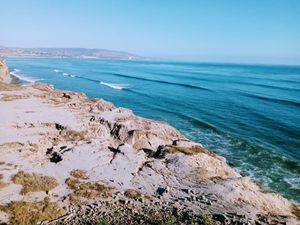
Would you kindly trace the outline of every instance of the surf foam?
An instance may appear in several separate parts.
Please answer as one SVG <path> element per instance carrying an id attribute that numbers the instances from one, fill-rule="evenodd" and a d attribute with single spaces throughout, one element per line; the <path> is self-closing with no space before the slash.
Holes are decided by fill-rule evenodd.
<path id="1" fill-rule="evenodd" d="M 39 81 L 44 79 L 37 79 L 27 76 L 26 76 L 22 74 L 18 74 L 22 71 L 18 69 L 14 69 L 11 73 L 10 71 L 10 74 L 16 77 L 21 80 L 26 82 L 33 83 Z"/>
<path id="2" fill-rule="evenodd" d="M 127 87 L 129 85 L 123 84 L 118 84 L 110 83 L 102 82 L 102 81 L 99 83 L 105 86 L 107 86 L 114 89 L 121 90 Z"/>

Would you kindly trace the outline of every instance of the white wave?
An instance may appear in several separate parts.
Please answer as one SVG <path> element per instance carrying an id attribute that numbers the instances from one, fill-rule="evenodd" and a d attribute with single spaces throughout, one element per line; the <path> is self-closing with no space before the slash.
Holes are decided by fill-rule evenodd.
<path id="1" fill-rule="evenodd" d="M 21 80 L 31 83 L 32 83 L 39 81 L 44 79 L 38 79 L 23 75 L 24 74 L 20 74 L 18 73 L 22 71 L 18 69 L 14 69 L 11 73 L 10 71 L 10 74 L 16 77 Z"/>
<path id="2" fill-rule="evenodd" d="M 74 78 L 75 76 L 76 75 L 69 74 L 64 72 L 63 75 L 64 76 L 70 77 Z"/>
<path id="3" fill-rule="evenodd" d="M 100 84 L 110 87 L 114 89 L 122 90 L 123 89 L 129 86 L 125 84 L 118 84 L 110 83 L 102 82 L 101 80 Z"/>
<path id="4" fill-rule="evenodd" d="M 56 69 L 54 69 L 54 72 L 58 73 L 61 72 L 60 70 Z"/>
<path id="5" fill-rule="evenodd" d="M 286 182 L 290 185 L 291 185 L 291 188 L 295 188 L 296 189 L 300 187 L 300 178 L 298 177 L 292 177 L 288 178 L 284 178 L 282 179 Z"/>

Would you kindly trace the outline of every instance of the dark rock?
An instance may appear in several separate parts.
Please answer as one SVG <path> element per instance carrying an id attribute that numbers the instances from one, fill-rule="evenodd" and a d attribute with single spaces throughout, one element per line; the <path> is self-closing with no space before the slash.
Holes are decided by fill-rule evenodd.
<path id="1" fill-rule="evenodd" d="M 115 123 L 113 127 L 110 132 L 110 133 L 112 137 L 120 139 L 120 132 L 123 126 L 121 124 L 117 124 Z"/>
<path id="2" fill-rule="evenodd" d="M 149 156 L 149 158 L 154 156 L 154 155 L 156 152 L 151 149 L 144 148 L 142 149 L 146 154 L 148 158 Z"/>
<path id="3" fill-rule="evenodd" d="M 53 147 L 49 148 L 47 148 L 46 154 L 51 154 L 53 151 Z"/>
<path id="4" fill-rule="evenodd" d="M 256 220 L 255 223 L 255 225 L 268 225 L 266 223 L 259 221 Z"/>
<path id="5" fill-rule="evenodd" d="M 73 148 L 68 148 L 59 152 L 62 154 L 64 154 L 66 152 L 73 150 Z"/>
<path id="6" fill-rule="evenodd" d="M 134 134 L 135 130 L 130 130 L 129 132 L 128 130 L 128 135 L 132 136 Z"/>
<path id="7" fill-rule="evenodd" d="M 69 99 L 71 99 L 71 96 L 65 93 L 63 93 L 63 97 Z"/>
<path id="8" fill-rule="evenodd" d="M 65 130 L 63 129 L 67 129 L 65 127 L 57 123 L 55 123 L 55 128 L 60 131 Z"/>
<path id="9" fill-rule="evenodd" d="M 165 146 L 161 145 L 159 146 L 158 146 L 157 150 L 154 154 L 153 157 L 156 158 L 164 158 L 165 156 L 165 150 L 166 150 Z"/>
<path id="10" fill-rule="evenodd" d="M 156 191 L 156 195 L 157 194 L 161 196 L 168 191 L 167 190 L 167 189 L 162 187 L 158 187 Z"/>
<path id="11" fill-rule="evenodd" d="M 184 193 L 189 194 L 189 189 L 181 189 L 181 191 L 186 192 Z"/>
<path id="12" fill-rule="evenodd" d="M 219 221 L 223 224 L 226 224 L 224 223 L 228 220 L 226 216 L 222 214 L 213 214 L 213 219 Z"/>
<path id="13" fill-rule="evenodd" d="M 126 201 L 122 199 L 121 200 L 120 198 L 119 203 L 124 204 L 126 203 Z"/>
<path id="14" fill-rule="evenodd" d="M 112 152 L 116 154 L 117 153 L 121 153 L 121 150 L 119 148 L 115 148 L 110 146 L 108 146 L 108 149 Z"/>
<path id="15" fill-rule="evenodd" d="M 173 143 L 171 144 L 176 146 L 178 141 L 180 140 L 174 140 L 171 142 Z"/>
<path id="16" fill-rule="evenodd" d="M 178 209 L 175 207 L 173 207 L 172 210 L 172 215 L 176 217 L 178 216 Z"/>
<path id="17" fill-rule="evenodd" d="M 55 152 L 51 154 L 50 162 L 57 163 L 63 160 L 61 156 L 62 155 L 60 155 L 56 152 Z"/>

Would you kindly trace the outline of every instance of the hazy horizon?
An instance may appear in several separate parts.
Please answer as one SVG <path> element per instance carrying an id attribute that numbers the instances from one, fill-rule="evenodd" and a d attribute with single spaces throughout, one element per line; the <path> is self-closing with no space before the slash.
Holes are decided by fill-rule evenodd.
<path id="1" fill-rule="evenodd" d="M 91 48 L 130 52 L 137 55 L 169 60 L 213 62 L 225 62 L 271 64 L 300 64 L 300 30 L 299 26 L 300 16 L 300 2 L 295 0 L 283 1 L 272 0 L 247 2 L 243 1 L 190 1 L 189 3 L 168 1 L 161 2 L 157 1 L 146 2 L 130 1 L 116 1 L 112 2 L 96 1 L 91 1 L 87 4 L 83 1 L 40 1 L 32 0 L 24 2 L 15 0 L 9 1 L 0 1 L 3 9 L 2 16 L 5 20 L 0 37 L 0 45 L 9 47 L 32 48 Z"/>

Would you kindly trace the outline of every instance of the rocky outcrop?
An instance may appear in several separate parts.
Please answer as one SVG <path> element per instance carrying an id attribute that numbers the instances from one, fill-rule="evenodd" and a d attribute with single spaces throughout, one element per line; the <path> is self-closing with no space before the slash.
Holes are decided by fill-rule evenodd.
<path id="1" fill-rule="evenodd" d="M 0 82 L 9 83 L 11 82 L 11 77 L 7 66 L 5 62 L 5 61 L 0 59 Z"/>
<path id="2" fill-rule="evenodd" d="M 34 222 L 30 216 L 29 224 L 43 220 L 43 224 L 95 224 L 106 221 L 112 224 L 260 224 L 299 224 L 300 211 L 298 206 L 278 194 L 265 191 L 247 177 L 243 177 L 226 163 L 225 159 L 205 149 L 201 144 L 190 141 L 168 124 L 138 117 L 129 109 L 117 108 L 110 103 L 100 99 L 91 99 L 80 93 L 56 90 L 51 85 L 43 84 L 16 85 L 2 84 L 0 88 L 0 156 L 0 181 L 6 185 L 0 188 L 0 221 L 6 222 L 13 221 L 18 224 L 18 203 L 43 205 L 53 203 L 52 208 L 57 206 L 57 218 L 36 216 Z M 48 183 L 46 191 L 37 187 L 44 186 L 44 182 Z M 24 188 L 30 190 L 24 194 Z M 13 178 L 18 175 L 18 182 Z M 56 185 L 49 185 L 50 181 Z"/>

